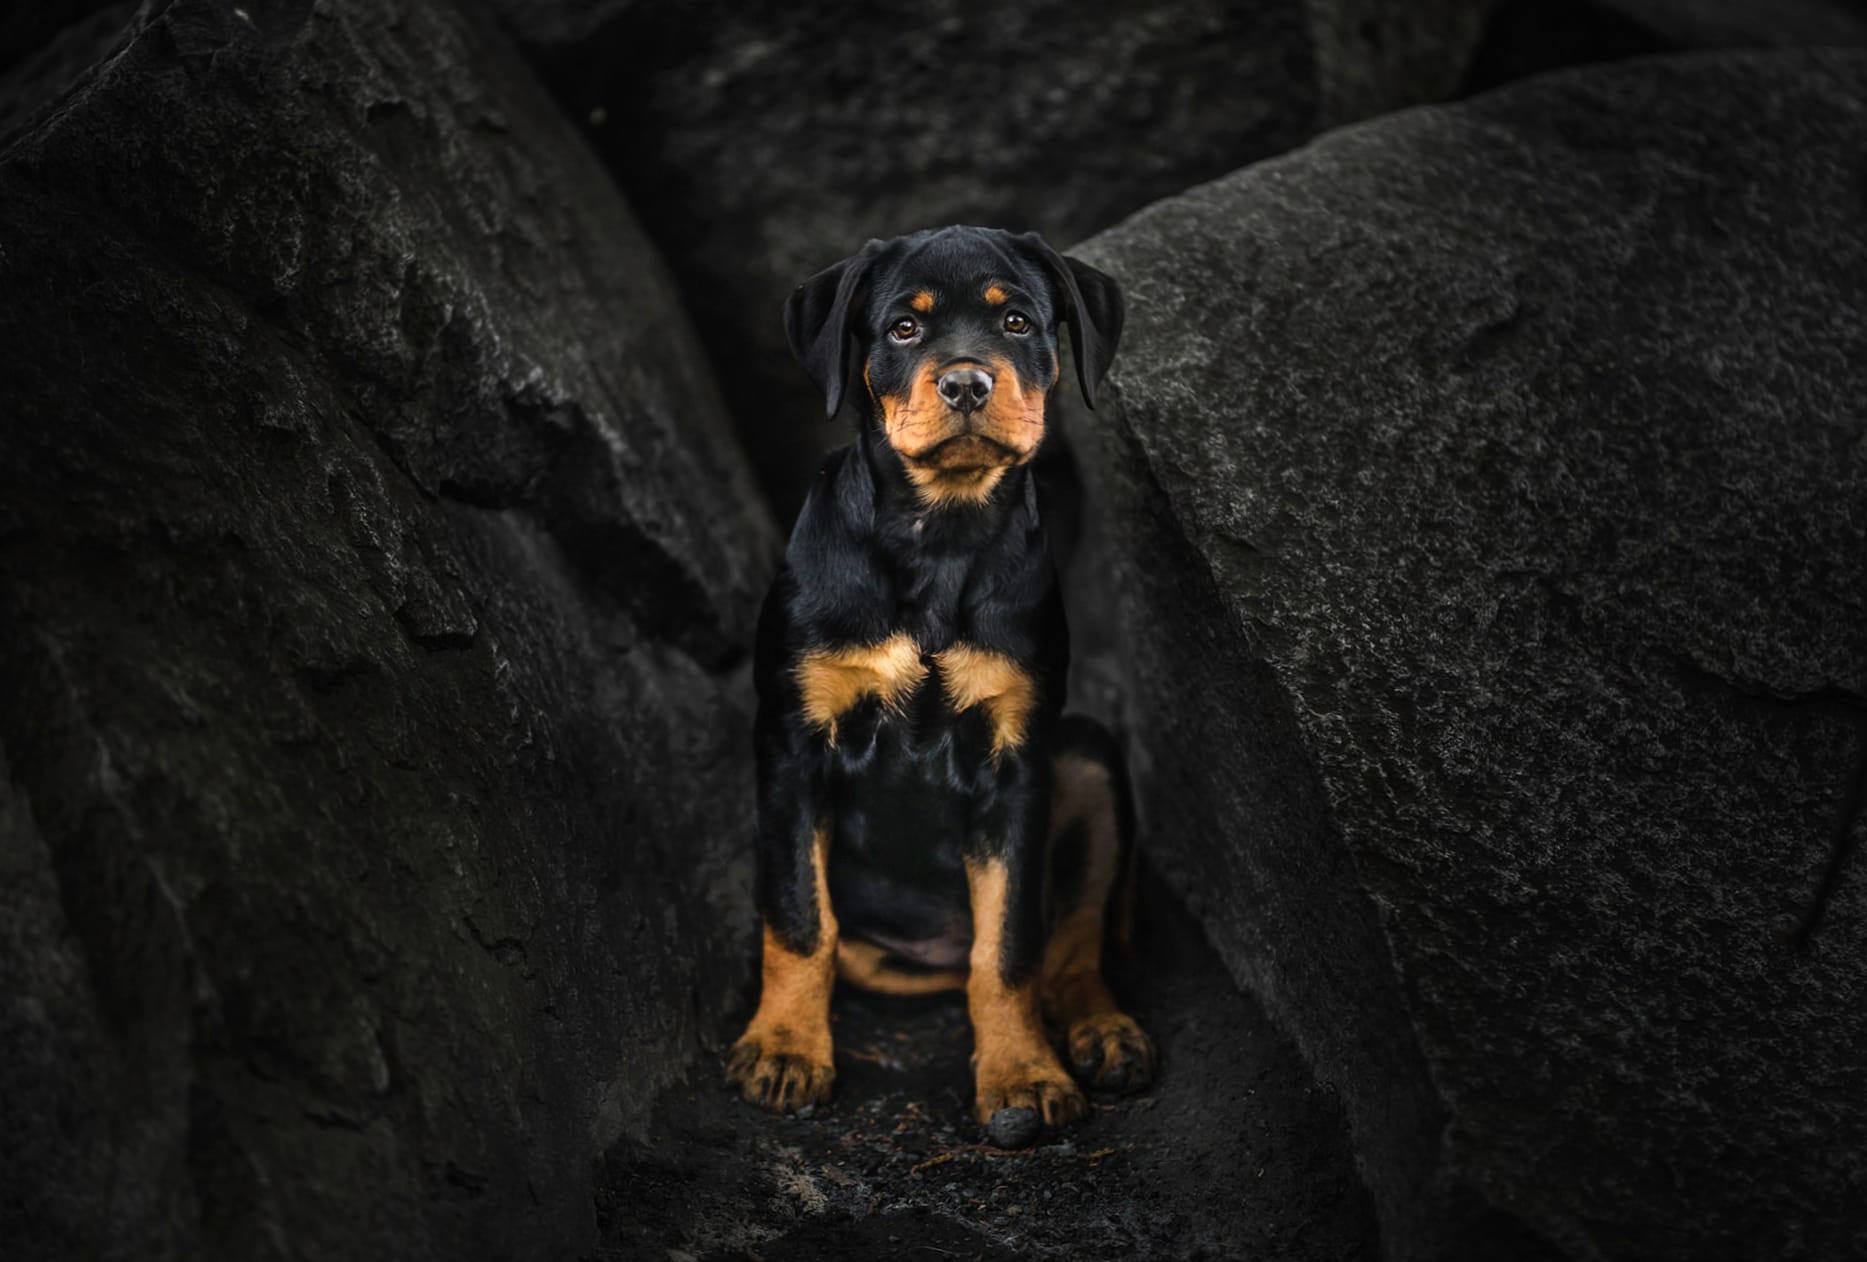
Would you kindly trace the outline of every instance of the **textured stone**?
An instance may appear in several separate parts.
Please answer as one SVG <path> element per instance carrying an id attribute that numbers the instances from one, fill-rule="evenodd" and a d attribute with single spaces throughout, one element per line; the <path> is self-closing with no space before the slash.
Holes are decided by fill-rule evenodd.
<path id="1" fill-rule="evenodd" d="M 748 696 L 739 660 L 775 542 L 666 276 L 606 177 L 502 38 L 436 4 L 178 2 L 146 7 L 115 51 L 16 116 L 0 150 L 0 674 L 0 1131 L 0 1232 L 10 1258 L 460 1258 L 576 1257 L 595 1242 L 592 1164 L 721 1031 L 750 949 Z"/>
<path id="2" fill-rule="evenodd" d="M 602 154 L 676 271 L 755 465 L 782 512 L 795 510 L 825 448 L 847 441 L 846 424 L 825 425 L 820 402 L 788 354 L 777 313 L 793 286 L 875 238 L 956 221 L 1041 231 L 1062 247 L 1157 199 L 1298 144 L 1322 129 L 1372 112 L 1450 95 L 1460 83 L 1486 7 L 1483 0 L 1252 1 L 1186 0 L 1150 5 L 1031 0 L 982 8 L 959 0 L 936 0 L 907 9 L 858 3 L 646 5 L 613 0 L 574 5 L 500 0 L 497 7 L 534 52 L 554 90 Z"/>
<path id="3" fill-rule="evenodd" d="M 1157 204 L 1077 251 L 1124 283 L 1130 324 L 1100 412 L 1077 428 L 1098 511 L 1077 619 L 1113 643 L 1151 848 L 1236 974 L 1262 994 L 1345 1104 L 1393 1257 L 1833 1258 L 1867 1253 L 1867 869 L 1859 813 L 1867 743 L 1867 53 L 1692 56 L 1551 76 L 1454 106 L 1424 108 L 1330 134 L 1307 148 Z"/>

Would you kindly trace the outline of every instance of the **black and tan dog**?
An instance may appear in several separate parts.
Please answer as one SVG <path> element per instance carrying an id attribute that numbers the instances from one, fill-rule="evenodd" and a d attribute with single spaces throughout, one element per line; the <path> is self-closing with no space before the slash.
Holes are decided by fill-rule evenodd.
<path id="1" fill-rule="evenodd" d="M 829 1009 L 834 978 L 897 995 L 964 988 L 974 1031 L 975 1113 L 1000 1139 L 1080 1117 L 1085 1097 L 1046 1036 L 1046 1018 L 1060 1030 L 1077 1078 L 1094 1089 L 1131 1090 L 1151 1080 L 1155 1052 L 1145 1033 L 1118 1008 L 1100 975 L 1105 919 L 1120 919 L 1132 881 L 1132 815 L 1115 742 L 1090 720 L 1060 717 L 1068 663 L 1067 628 L 1030 462 L 1045 435 L 1047 403 L 1059 380 L 1059 332 L 1068 325 L 1085 402 L 1108 367 L 1122 329 L 1124 302 L 1110 277 L 1055 252 L 1037 236 L 953 226 L 880 242 L 800 285 L 784 310 L 790 343 L 835 415 L 846 393 L 867 393 L 857 441 L 828 459 L 802 511 L 761 617 L 757 643 L 758 899 L 764 923 L 761 1002 L 726 1066 L 749 1100 L 781 1112 L 824 1101 L 834 1078 Z"/>

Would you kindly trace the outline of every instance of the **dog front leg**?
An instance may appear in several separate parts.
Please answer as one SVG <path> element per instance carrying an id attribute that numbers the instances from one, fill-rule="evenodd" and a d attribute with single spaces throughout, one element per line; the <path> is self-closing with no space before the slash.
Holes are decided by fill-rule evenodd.
<path id="1" fill-rule="evenodd" d="M 827 1101 L 835 1075 L 829 1017 L 838 930 L 828 892 L 827 867 L 830 827 L 822 746 L 802 732 L 761 731 L 758 742 L 759 768 L 758 902 L 763 924 L 760 1000 L 754 1017 L 727 1056 L 726 1071 L 748 1100 L 774 1112 L 786 1112 Z"/>
<path id="2" fill-rule="evenodd" d="M 1034 1139 L 1038 1124 L 1054 1127 L 1074 1120 L 1087 1112 L 1084 1096 L 1049 1044 L 1042 1022 L 1040 986 L 1044 945 L 1044 884 L 1049 785 L 1037 769 L 1019 759 L 1010 761 L 1001 774 L 1000 809 L 991 812 L 1003 833 L 981 837 L 966 858 L 974 934 L 967 991 L 969 1012 L 974 1033 L 975 1115 L 997 1142 L 1015 1146 Z"/>

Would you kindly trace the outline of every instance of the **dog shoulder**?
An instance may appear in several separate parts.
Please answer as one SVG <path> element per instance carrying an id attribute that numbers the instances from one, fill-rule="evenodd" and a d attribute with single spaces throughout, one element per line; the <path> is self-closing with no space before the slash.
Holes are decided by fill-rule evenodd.
<path id="1" fill-rule="evenodd" d="M 755 672 L 761 698 L 787 693 L 798 660 L 814 652 L 883 640 L 890 632 L 887 613 L 893 606 L 892 586 L 872 547 L 874 487 L 859 453 L 844 447 L 827 458 L 794 526 L 783 561 L 767 595 L 759 622 Z"/>

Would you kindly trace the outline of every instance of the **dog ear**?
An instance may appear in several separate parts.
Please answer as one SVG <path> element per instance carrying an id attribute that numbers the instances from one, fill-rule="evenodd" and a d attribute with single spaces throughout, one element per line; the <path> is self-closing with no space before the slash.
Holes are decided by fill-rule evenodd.
<path id="1" fill-rule="evenodd" d="M 1118 347 L 1125 319 L 1125 305 L 1119 286 L 1112 277 L 1079 260 L 1062 256 L 1036 233 L 1026 233 L 1021 239 L 1043 260 L 1055 278 L 1066 310 L 1062 319 L 1070 327 L 1079 383 L 1085 404 L 1093 409 L 1095 387 L 1108 371 Z"/>
<path id="2" fill-rule="evenodd" d="M 784 305 L 784 326 L 793 353 L 826 400 L 826 415 L 833 418 L 840 408 L 849 374 L 852 313 L 870 268 L 883 243 L 872 239 L 856 254 L 820 272 L 795 288 Z"/>

